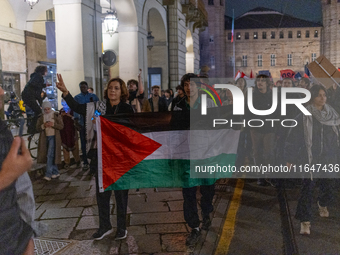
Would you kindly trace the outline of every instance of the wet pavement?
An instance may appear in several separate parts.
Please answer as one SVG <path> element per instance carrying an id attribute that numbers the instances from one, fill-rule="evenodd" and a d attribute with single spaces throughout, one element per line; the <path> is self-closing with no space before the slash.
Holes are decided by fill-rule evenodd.
<path id="1" fill-rule="evenodd" d="M 95 194 L 95 179 L 81 169 L 72 168 L 68 170 L 62 169 L 60 178 L 47 182 L 41 179 L 43 171 L 38 169 L 42 166 L 37 165 L 35 171 L 31 172 L 36 203 L 36 220 L 47 225 L 49 229 L 43 236 L 36 240 L 37 246 L 42 241 L 46 247 L 39 250 L 49 249 L 45 243 L 49 241 L 50 252 L 45 254 L 167 254 L 213 254 L 222 228 L 229 201 L 232 193 L 224 191 L 216 192 L 214 199 L 214 209 L 211 229 L 202 232 L 202 237 L 196 247 L 187 247 L 184 242 L 189 233 L 189 228 L 185 223 L 183 216 L 183 201 L 181 188 L 171 189 L 165 188 L 151 189 L 129 190 L 127 225 L 128 235 L 125 240 L 114 241 L 115 231 L 100 241 L 91 240 L 91 236 L 97 230 L 99 223 Z M 115 200 L 112 194 L 111 201 L 111 225 L 116 226 Z M 51 252 L 52 246 L 58 247 L 58 242 L 62 248 L 56 248 L 55 252 Z M 201 193 L 197 192 L 198 199 Z"/>

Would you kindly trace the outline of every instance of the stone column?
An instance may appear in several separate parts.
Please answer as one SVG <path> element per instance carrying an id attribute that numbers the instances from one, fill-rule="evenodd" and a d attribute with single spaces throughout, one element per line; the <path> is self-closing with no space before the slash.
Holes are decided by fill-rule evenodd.
<path id="1" fill-rule="evenodd" d="M 101 9 L 99 0 L 54 0 L 56 31 L 56 53 L 57 72 L 63 75 L 64 80 L 67 87 L 73 96 L 80 93 L 79 86 L 79 82 L 85 80 L 89 86 L 95 88 L 95 93 L 100 97 L 102 91 L 99 91 L 100 72 L 99 59 L 101 52 L 102 33 L 101 28 Z"/>
<path id="2" fill-rule="evenodd" d="M 168 5 L 169 11 L 169 22 L 168 26 L 169 32 L 170 66 L 170 87 L 174 89 L 180 82 L 181 77 L 185 74 L 186 68 L 186 37 L 187 29 L 184 15 L 182 12 L 182 7 L 179 1 L 175 1 L 173 5 Z"/>

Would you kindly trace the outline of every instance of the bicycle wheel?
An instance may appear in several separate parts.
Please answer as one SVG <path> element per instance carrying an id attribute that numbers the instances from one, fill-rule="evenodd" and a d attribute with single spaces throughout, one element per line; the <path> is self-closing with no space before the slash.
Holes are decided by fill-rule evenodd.
<path id="1" fill-rule="evenodd" d="M 33 159 L 35 159 L 37 158 L 38 146 L 39 137 L 39 133 L 35 133 L 37 134 L 33 134 L 28 137 L 28 148 L 30 152 L 30 154 Z"/>

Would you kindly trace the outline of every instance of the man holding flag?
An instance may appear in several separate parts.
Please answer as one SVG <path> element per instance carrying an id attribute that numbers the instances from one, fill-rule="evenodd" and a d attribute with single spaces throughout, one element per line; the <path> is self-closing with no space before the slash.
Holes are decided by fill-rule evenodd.
<path id="1" fill-rule="evenodd" d="M 201 235 L 200 222 L 198 214 L 196 196 L 197 186 L 193 186 L 195 187 L 183 188 L 182 191 L 184 201 L 183 206 L 184 218 L 187 223 L 192 230 L 190 234 L 186 240 L 186 245 L 190 246 L 196 244 L 199 240 Z M 184 89 L 186 96 L 185 100 L 182 100 L 182 103 L 178 105 L 175 111 L 190 111 L 190 109 L 199 109 L 201 104 L 200 98 L 198 95 L 198 90 L 197 85 L 192 79 L 198 78 L 198 76 L 194 74 L 190 73 L 184 75 L 181 79 L 181 85 Z M 202 216 L 203 218 L 202 229 L 207 231 L 211 224 L 210 215 L 209 215 L 213 210 L 212 201 L 215 193 L 214 188 L 214 184 L 210 185 L 200 185 L 200 191 L 202 195 L 201 202 Z M 215 107 L 214 103 L 211 99 L 207 99 L 207 107 Z"/>

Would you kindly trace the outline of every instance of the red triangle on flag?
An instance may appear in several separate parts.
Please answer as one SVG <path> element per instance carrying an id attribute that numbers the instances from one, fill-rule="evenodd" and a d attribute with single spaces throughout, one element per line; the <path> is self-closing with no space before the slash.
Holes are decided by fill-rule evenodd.
<path id="1" fill-rule="evenodd" d="M 103 188 L 105 189 L 114 183 L 127 172 L 150 155 L 160 147 L 163 145 L 127 127 L 110 121 L 104 117 L 100 117 L 101 125 L 101 135 L 102 139 L 101 144 L 102 148 Z"/>
<path id="2" fill-rule="evenodd" d="M 252 71 L 251 69 L 250 77 L 248 78 L 253 79 L 254 77 L 254 76 Z"/>

